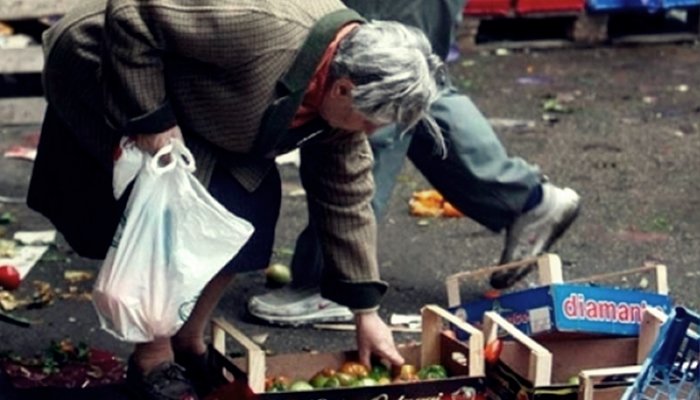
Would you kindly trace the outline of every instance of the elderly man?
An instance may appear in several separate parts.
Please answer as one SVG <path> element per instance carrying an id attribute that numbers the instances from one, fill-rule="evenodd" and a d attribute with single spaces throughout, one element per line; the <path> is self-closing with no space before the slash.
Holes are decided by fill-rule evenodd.
<path id="1" fill-rule="evenodd" d="M 579 194 L 568 188 L 560 188 L 544 181 L 538 169 L 519 158 L 509 157 L 488 122 L 467 96 L 449 87 L 431 107 L 430 114 L 441 127 L 447 143 L 447 157 L 434 153 L 426 144 L 431 141 L 428 131 L 419 125 L 402 136 L 396 136 L 396 126 L 385 126 L 370 137 L 375 163 L 373 172 L 377 188 L 372 205 L 378 218 L 383 215 L 405 158 L 409 158 L 430 183 L 467 216 L 493 231 L 506 230 L 505 241 L 500 261 L 504 263 L 546 251 L 566 230 L 577 216 L 579 209 Z M 293 282 L 290 287 L 251 297 L 248 306 L 250 313 L 260 319 L 277 325 L 295 325 L 352 319 L 350 309 L 327 299 L 333 294 L 322 290 L 323 262 L 319 241 L 321 234 L 316 230 L 312 215 L 310 223 L 298 238 L 292 263 Z M 369 18 L 394 20 L 418 27 L 429 37 L 436 53 L 445 59 L 453 39 L 453 30 L 463 9 L 465 0 L 399 0 L 388 2 L 365 0 L 343 0 L 345 4 Z M 511 286 L 531 270 L 526 268 L 493 274 L 491 285 L 500 288 Z"/>
<path id="2" fill-rule="evenodd" d="M 204 289 L 190 317 L 176 336 L 137 344 L 129 362 L 127 380 L 140 396 L 150 399 L 196 398 L 192 380 L 205 390 L 211 374 L 206 369 L 204 330 L 211 313 L 234 273 L 268 265 L 280 203 L 280 181 L 273 157 L 300 146 L 303 166 L 301 174 L 324 255 L 332 299 L 354 311 L 360 360 L 368 364 L 371 352 L 395 364 L 403 363 L 388 329 L 376 311 L 387 284 L 379 279 L 376 256 L 376 229 L 371 204 L 373 189 L 371 150 L 365 135 L 386 124 L 397 124 L 406 130 L 420 122 L 437 140 L 428 146 L 445 148 L 436 122 L 425 115 L 437 95 L 441 63 L 421 31 L 393 22 L 367 22 L 359 15 L 337 0 L 236 1 L 136 0 L 91 0 L 70 13 L 45 34 L 46 61 L 44 80 L 48 106 L 28 200 L 30 206 L 48 216 L 80 255 L 103 258 L 124 204 L 111 199 L 111 155 L 120 137 L 133 136 L 140 148 L 152 153 L 173 138 L 183 138 L 197 160 L 199 179 L 225 207 L 254 224 L 256 231 L 244 248 Z"/>

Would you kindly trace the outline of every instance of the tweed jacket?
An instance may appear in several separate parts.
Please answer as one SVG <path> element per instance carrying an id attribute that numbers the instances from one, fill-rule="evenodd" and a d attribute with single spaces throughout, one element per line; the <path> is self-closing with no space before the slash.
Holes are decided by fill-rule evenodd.
<path id="1" fill-rule="evenodd" d="M 332 299 L 355 309 L 371 308 L 377 305 L 387 286 L 379 278 L 376 257 L 376 226 L 370 204 L 374 185 L 371 175 L 372 155 L 365 135 L 358 132 L 336 132 L 319 119 L 298 129 L 288 129 L 321 56 L 339 28 L 349 21 L 361 21 L 361 17 L 337 0 L 107 0 L 87 0 L 44 34 L 46 61 L 44 84 L 48 101 L 89 151 L 107 166 L 116 138 L 122 135 L 157 133 L 175 125 L 179 126 L 198 164 L 198 176 L 206 185 L 215 163 L 222 163 L 248 190 L 254 190 L 274 163 L 274 155 L 301 146 L 301 178 L 307 193 L 309 211 L 320 233 L 326 266 L 325 279 L 333 287 L 323 291 Z M 109 121 L 100 131 L 98 119 Z"/>

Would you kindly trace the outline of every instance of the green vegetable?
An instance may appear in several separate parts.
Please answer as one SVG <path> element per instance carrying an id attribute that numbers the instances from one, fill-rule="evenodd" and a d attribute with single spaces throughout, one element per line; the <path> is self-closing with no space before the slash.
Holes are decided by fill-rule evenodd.
<path id="1" fill-rule="evenodd" d="M 330 376 L 324 385 L 323 387 L 326 388 L 336 388 L 341 386 L 341 384 L 339 378 L 336 376 Z"/>
<path id="2" fill-rule="evenodd" d="M 309 383 L 315 388 L 324 388 L 330 379 L 331 378 L 320 373 L 318 374 L 317 374 L 313 377 L 312 378 Z"/>
<path id="3" fill-rule="evenodd" d="M 353 376 L 349 374 L 339 372 L 334 376 L 337 377 L 340 383 L 340 386 L 347 387 L 352 386 L 352 385 L 357 379 Z"/>
<path id="4" fill-rule="evenodd" d="M 368 376 L 378 382 L 382 377 L 391 378 L 391 374 L 388 368 L 383 364 L 375 364 L 377 365 L 373 365 L 371 370 Z"/>
<path id="5" fill-rule="evenodd" d="M 301 391 L 314 390 L 313 386 L 307 382 L 302 380 L 298 380 L 293 383 L 292 384 L 289 388 L 290 391 Z"/>
<path id="6" fill-rule="evenodd" d="M 367 377 L 368 378 L 363 378 L 356 381 L 353 385 L 353 386 L 360 387 L 367 387 L 376 386 L 378 385 L 377 381 L 371 378 Z"/>
<path id="7" fill-rule="evenodd" d="M 447 372 L 444 366 L 437 364 L 433 364 L 420 369 L 417 375 L 420 380 L 425 380 L 442 379 L 447 378 Z"/>

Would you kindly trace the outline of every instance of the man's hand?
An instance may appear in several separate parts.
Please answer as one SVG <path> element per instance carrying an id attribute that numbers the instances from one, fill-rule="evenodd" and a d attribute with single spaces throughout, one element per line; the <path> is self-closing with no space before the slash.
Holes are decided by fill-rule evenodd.
<path id="1" fill-rule="evenodd" d="M 388 361 L 393 365 L 399 366 L 404 364 L 404 360 L 397 350 L 390 330 L 386 324 L 381 319 L 376 311 L 364 313 L 357 313 L 355 317 L 357 340 L 360 362 L 370 367 L 370 355 L 374 354 Z"/>
<path id="2" fill-rule="evenodd" d="M 183 140 L 182 134 L 179 127 L 177 125 L 163 132 L 154 134 L 143 134 L 134 136 L 134 140 L 136 147 L 143 151 L 154 155 L 162 147 L 170 143 L 171 139 L 176 139 Z"/>

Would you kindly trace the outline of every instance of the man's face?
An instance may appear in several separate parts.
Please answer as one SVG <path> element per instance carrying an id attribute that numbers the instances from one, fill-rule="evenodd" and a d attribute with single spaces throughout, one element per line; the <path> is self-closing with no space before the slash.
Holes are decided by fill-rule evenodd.
<path id="1" fill-rule="evenodd" d="M 360 131 L 369 135 L 379 128 L 387 124 L 371 120 L 353 107 L 351 92 L 354 86 L 351 81 L 346 78 L 340 78 L 333 82 L 324 95 L 319 111 L 321 116 L 331 127 L 354 132 Z"/>

